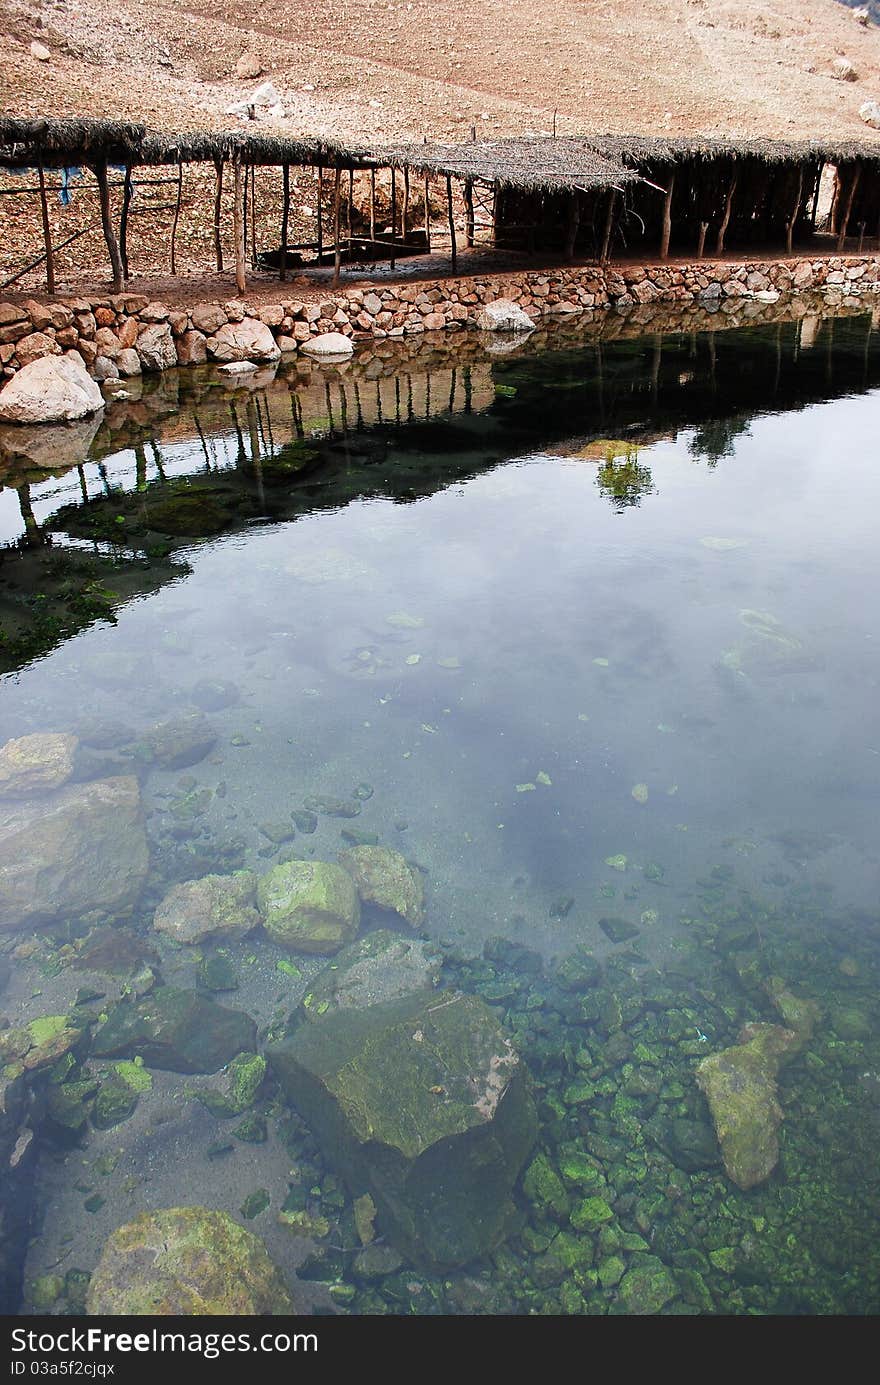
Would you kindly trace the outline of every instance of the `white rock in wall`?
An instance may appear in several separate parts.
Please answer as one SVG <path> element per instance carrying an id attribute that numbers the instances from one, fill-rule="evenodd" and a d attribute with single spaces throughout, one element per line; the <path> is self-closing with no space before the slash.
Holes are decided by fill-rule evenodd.
<path id="1" fill-rule="evenodd" d="M 508 299 L 499 299 L 484 306 L 476 318 L 476 325 L 480 330 L 491 331 L 530 331 L 534 329 L 535 324 L 519 305 Z"/>
<path id="2" fill-rule="evenodd" d="M 103 408 L 104 400 L 97 383 L 90 377 L 80 357 L 66 356 L 43 356 L 22 367 L 0 393 L 0 421 L 25 424 L 66 422 L 83 418 Z"/>
<path id="3" fill-rule="evenodd" d="M 302 343 L 301 350 L 304 354 L 322 358 L 349 356 L 353 354 L 354 347 L 350 339 L 340 332 L 330 332 L 322 334 Z"/>

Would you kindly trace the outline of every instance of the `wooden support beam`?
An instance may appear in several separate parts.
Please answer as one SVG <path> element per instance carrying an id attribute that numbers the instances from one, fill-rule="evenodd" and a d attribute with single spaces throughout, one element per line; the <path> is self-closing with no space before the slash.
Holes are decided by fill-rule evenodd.
<path id="1" fill-rule="evenodd" d="M 214 159 L 216 173 L 213 224 L 216 269 L 218 273 L 223 273 L 223 253 L 221 233 L 221 213 L 224 161 L 223 156 Z"/>
<path id="2" fill-rule="evenodd" d="M 564 243 L 564 255 L 566 260 L 570 261 L 574 259 L 575 246 L 580 220 L 580 201 L 578 191 L 571 191 L 569 195 L 568 208 L 567 212 Z"/>
<path id="3" fill-rule="evenodd" d="M 391 235 L 390 268 L 394 270 L 396 262 L 395 247 L 394 243 L 396 238 L 396 170 L 392 165 L 391 170 Z"/>
<path id="4" fill-rule="evenodd" d="M 334 261 L 333 288 L 339 285 L 341 257 L 340 246 L 340 195 L 341 169 L 337 163 L 335 170 L 333 215 L 334 221 Z"/>
<path id="5" fill-rule="evenodd" d="M 98 185 L 102 228 L 111 263 L 113 291 L 117 293 L 122 290 L 124 274 L 118 243 L 112 219 L 111 212 L 106 160 L 98 160 L 93 169 Z"/>
<path id="6" fill-rule="evenodd" d="M 427 250 L 430 252 L 431 246 L 430 221 L 430 182 L 427 176 L 424 181 L 424 226 Z"/>
<path id="7" fill-rule="evenodd" d="M 854 167 L 847 194 L 837 242 L 837 252 L 841 253 L 844 251 L 848 225 L 857 188 L 859 184 L 861 173 L 861 164 L 857 162 Z"/>
<path id="8" fill-rule="evenodd" d="M 466 212 L 466 244 L 468 248 L 472 248 L 474 244 L 475 226 L 474 200 L 473 193 L 473 183 L 471 179 L 466 179 L 464 183 L 464 196 Z"/>
<path id="9" fill-rule="evenodd" d="M 257 265 L 256 222 L 255 177 L 255 166 L 252 162 L 250 166 L 250 174 L 249 178 L 250 188 L 250 216 L 251 238 L 251 264 L 253 269 L 256 269 Z"/>
<path id="10" fill-rule="evenodd" d="M 133 191 L 132 187 L 131 166 L 126 164 L 123 186 L 123 199 L 120 220 L 119 240 L 120 252 L 123 268 L 124 277 L 127 281 L 130 276 L 127 240 L 129 213 Z"/>
<path id="11" fill-rule="evenodd" d="M 317 251 L 319 264 L 323 254 L 323 231 L 322 227 L 323 215 L 323 165 L 319 162 L 318 167 L 317 210 Z"/>
<path id="12" fill-rule="evenodd" d="M 244 227 L 243 222 L 241 163 L 240 155 L 236 154 L 233 159 L 234 175 L 234 191 L 233 218 L 235 257 L 236 289 L 239 294 L 243 294 L 246 290 L 245 253 Z"/>
<path id="13" fill-rule="evenodd" d="M 347 209 L 347 233 L 349 241 L 353 238 L 353 219 L 354 183 L 354 170 L 349 168 Z"/>
<path id="14" fill-rule="evenodd" d="M 40 190 L 41 216 L 45 251 L 46 267 L 46 286 L 48 294 L 55 295 L 55 280 L 54 259 L 51 238 L 51 229 L 49 220 L 44 171 L 41 160 L 38 166 L 38 174 Z"/>
<path id="15" fill-rule="evenodd" d="M 671 234 L 671 212 L 676 174 L 674 167 L 670 173 L 664 201 L 662 229 L 659 256 L 662 261 L 668 258 Z"/>
<path id="16" fill-rule="evenodd" d="M 376 191 L 376 177 L 375 168 L 371 168 L 370 173 L 370 193 L 369 216 L 370 237 L 371 241 L 375 241 L 375 213 Z"/>
<path id="17" fill-rule="evenodd" d="M 738 179 L 738 172 L 735 168 L 731 174 L 726 197 L 725 206 L 716 241 L 715 253 L 719 256 L 723 255 L 725 235 L 730 221 L 733 201 Z"/>
<path id="18" fill-rule="evenodd" d="M 697 259 L 703 259 L 705 252 L 705 245 L 706 237 L 709 225 L 709 221 L 701 221 L 699 227 L 699 232 L 697 248 Z"/>
<path id="19" fill-rule="evenodd" d="M 178 170 L 177 191 L 170 243 L 170 271 L 172 276 L 176 276 L 176 236 L 178 227 L 182 197 L 182 188 L 183 170 L 182 159 L 178 158 Z"/>
<path id="20" fill-rule="evenodd" d="M 786 250 L 788 255 L 793 254 L 793 236 L 794 228 L 800 208 L 803 191 L 803 183 L 804 177 L 803 164 L 799 169 L 794 200 L 786 227 Z"/>
<path id="21" fill-rule="evenodd" d="M 603 239 L 599 258 L 602 265 L 608 263 L 618 192 L 612 186 L 609 191 Z"/>
<path id="22" fill-rule="evenodd" d="M 452 270 L 453 274 L 457 274 L 457 245 L 454 220 L 452 186 L 451 175 L 447 174 L 446 179 L 448 221 L 450 234 L 451 248 Z"/>
<path id="23" fill-rule="evenodd" d="M 407 237 L 408 221 L 410 198 L 410 187 L 409 170 L 404 168 L 404 195 L 402 213 L 401 237 L 405 242 Z"/>
<path id="24" fill-rule="evenodd" d="M 282 179 L 283 183 L 282 200 L 281 241 L 280 277 L 281 281 L 285 281 L 287 277 L 287 246 L 290 203 L 290 165 L 286 161 L 282 167 Z"/>

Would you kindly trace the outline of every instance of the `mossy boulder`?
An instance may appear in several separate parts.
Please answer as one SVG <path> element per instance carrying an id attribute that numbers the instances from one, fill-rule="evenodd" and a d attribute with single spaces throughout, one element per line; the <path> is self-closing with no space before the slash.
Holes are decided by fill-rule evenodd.
<path id="1" fill-rule="evenodd" d="M 748 1189 L 769 1177 L 775 1167 L 779 1153 L 777 1132 L 783 1118 L 776 1087 L 778 1071 L 787 1054 L 798 1048 L 800 1040 L 794 1031 L 770 1024 L 754 1023 L 743 1027 L 736 1045 L 704 1059 L 696 1068 L 697 1082 L 708 1101 L 727 1174 L 741 1189 Z"/>
<path id="2" fill-rule="evenodd" d="M 782 978 L 775 976 L 770 976 L 765 984 L 765 990 L 785 1027 L 795 1032 L 799 1040 L 799 1048 L 804 1047 L 809 1041 L 822 1016 L 821 1006 L 812 998 L 796 996 L 788 987 Z"/>
<path id="3" fill-rule="evenodd" d="M 527 1200 L 535 1206 L 539 1214 L 548 1214 L 560 1221 L 568 1220 L 570 1210 L 570 1199 L 559 1175 L 545 1153 L 539 1153 L 530 1163 L 523 1177 L 523 1192 Z"/>
<path id="4" fill-rule="evenodd" d="M 415 928 L 420 927 L 424 919 L 424 889 L 421 875 L 417 869 L 410 865 L 401 853 L 389 848 L 375 845 L 361 845 L 339 852 L 338 861 L 354 880 L 361 902 L 374 904 L 397 914 Z"/>
<path id="5" fill-rule="evenodd" d="M 679 1295 L 679 1287 L 671 1270 L 656 1256 L 640 1255 L 620 1280 L 615 1311 L 631 1315 L 657 1315 Z"/>
<path id="6" fill-rule="evenodd" d="M 181 943 L 194 944 L 209 938 L 241 938 L 258 926 L 261 920 L 256 908 L 256 877 L 251 871 L 242 871 L 231 875 L 211 875 L 174 885 L 155 910 L 153 925 L 156 930 Z"/>
<path id="7" fill-rule="evenodd" d="M 291 861 L 277 865 L 258 881 L 257 898 L 266 931 L 272 939 L 290 950 L 305 953 L 334 953 L 356 936 L 360 921 L 360 907 L 357 892 L 349 874 L 338 865 L 319 861 Z"/>
<path id="8" fill-rule="evenodd" d="M 536 1137 L 536 1116 L 526 1070 L 488 1005 L 475 996 L 425 991 L 360 1010 L 335 1010 L 269 1049 L 269 1063 L 287 1097 L 311 1126 L 327 1158 L 345 1178 L 354 1197 L 369 1193 L 378 1210 L 379 1227 L 410 1259 L 436 1268 L 461 1265 L 499 1245 L 509 1230 L 514 1210 L 510 1193 Z"/>
<path id="9" fill-rule="evenodd" d="M 221 1118 L 228 1118 L 240 1115 L 254 1103 L 266 1073 L 266 1059 L 254 1053 L 239 1053 L 228 1065 L 223 1075 L 223 1082 L 220 1088 L 207 1088 L 199 1090 L 196 1095 L 212 1114 Z"/>
<path id="10" fill-rule="evenodd" d="M 148 848 L 142 818 L 139 784 L 131 775 L 66 786 L 48 795 L 0 805 L 0 930 L 13 929 L 94 912 L 116 914 L 136 902 L 148 868 Z"/>
<path id="11" fill-rule="evenodd" d="M 107 1241 L 89 1286 L 85 1305 L 89 1315 L 238 1316 L 281 1316 L 295 1312 L 290 1296 L 262 1241 L 223 1212 L 196 1206 L 145 1212 L 116 1230 Z"/>
<path id="12" fill-rule="evenodd" d="M 52 791 L 61 787 L 71 778 L 74 768 L 74 757 L 78 742 L 76 736 L 65 734 L 42 733 L 29 735 L 6 742 L 0 750 L 0 798 L 21 798 Z"/>
<path id="13" fill-rule="evenodd" d="M 439 980 L 441 957 L 428 942 L 407 937 L 383 929 L 368 933 L 342 949 L 333 960 L 311 983 L 303 1002 L 303 1014 L 310 1019 L 316 1019 L 332 1010 L 360 1009 L 435 986 Z"/>
<path id="14" fill-rule="evenodd" d="M 142 1057 L 149 1066 L 182 1073 L 214 1073 L 238 1053 L 254 1051 L 257 1027 L 245 1012 L 221 1006 L 193 991 L 162 985 L 138 1001 L 127 1000 L 117 1005 L 97 1030 L 93 1041 L 92 1052 L 95 1057 Z"/>

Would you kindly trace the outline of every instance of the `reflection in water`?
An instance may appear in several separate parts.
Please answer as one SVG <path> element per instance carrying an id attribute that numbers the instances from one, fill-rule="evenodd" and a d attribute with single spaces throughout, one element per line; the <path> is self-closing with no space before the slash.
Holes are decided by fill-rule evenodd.
<path id="1" fill-rule="evenodd" d="M 876 1301 L 877 960 L 877 650 L 868 584 L 874 576 L 878 346 L 867 313 L 698 332 L 693 317 L 665 334 L 618 318 L 490 355 L 470 338 L 408 357 L 371 350 L 348 368 L 257 372 L 247 390 L 203 372 L 128 383 L 91 437 L 0 438 L 7 460 L 0 595 L 5 670 L 0 738 L 40 737 L 0 759 L 0 911 L 7 947 L 5 1080 L 14 1084 L 3 1139 L 18 1148 L 25 1089 L 37 1091 L 36 1141 L 6 1191 L 33 1209 L 37 1230 L 25 1266 L 24 1306 L 83 1312 L 85 1285 L 112 1230 L 136 1211 L 205 1201 L 254 1227 L 300 1301 L 368 1312 L 869 1312 Z M 327 1163 L 327 1142 L 286 1057 L 265 1077 L 249 1057 L 214 1077 L 183 1031 L 204 1030 L 222 1061 L 284 1038 L 292 1011 L 308 1026 L 334 1012 L 338 981 L 277 913 L 277 885 L 290 864 L 334 900 L 334 927 L 373 946 L 371 997 L 401 974 L 375 927 L 431 942 L 405 966 L 447 988 L 453 1025 L 457 991 L 481 997 L 504 1022 L 531 1070 L 540 1136 L 508 1206 L 521 1153 L 483 1185 L 487 1242 L 457 1232 L 440 1166 L 421 1187 L 434 1221 L 395 1222 L 367 1174 Z M 496 1064 L 488 1091 L 466 1088 L 448 1063 L 416 1093 L 421 1135 L 457 1110 L 494 1110 L 507 1075 Z M 237 908 L 219 921 L 208 884 L 180 912 L 172 886 L 241 870 Z M 20 1235 L 2 1263 L 8 1304 L 17 1307 Z M 163 1033 L 131 1037 L 148 996 Z M 406 1018 L 411 1036 L 442 1025 L 434 1006 Z M 715 1137 L 733 1119 L 741 1144 Z"/>

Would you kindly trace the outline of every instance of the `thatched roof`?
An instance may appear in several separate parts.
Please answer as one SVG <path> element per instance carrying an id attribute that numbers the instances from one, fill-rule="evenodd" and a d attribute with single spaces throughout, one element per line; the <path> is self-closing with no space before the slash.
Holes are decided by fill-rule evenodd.
<path id="1" fill-rule="evenodd" d="M 407 168 L 424 175 L 450 175 L 458 179 L 472 179 L 503 186 L 539 190 L 590 188 L 613 185 L 620 186 L 636 180 L 636 175 L 625 167 L 617 155 L 600 153 L 591 139 L 576 137 L 553 138 L 542 136 L 473 141 L 455 145 L 438 143 L 390 145 L 372 151 L 377 163 Z"/>
<path id="2" fill-rule="evenodd" d="M 697 160 L 737 160 L 752 158 L 771 164 L 796 163 L 822 161 L 838 164 L 860 160 L 880 165 L 880 138 L 842 141 L 794 140 L 689 136 L 653 136 L 606 134 L 588 137 L 600 154 L 610 159 L 620 159 L 630 168 L 642 168 L 650 164 L 673 164 Z"/>

